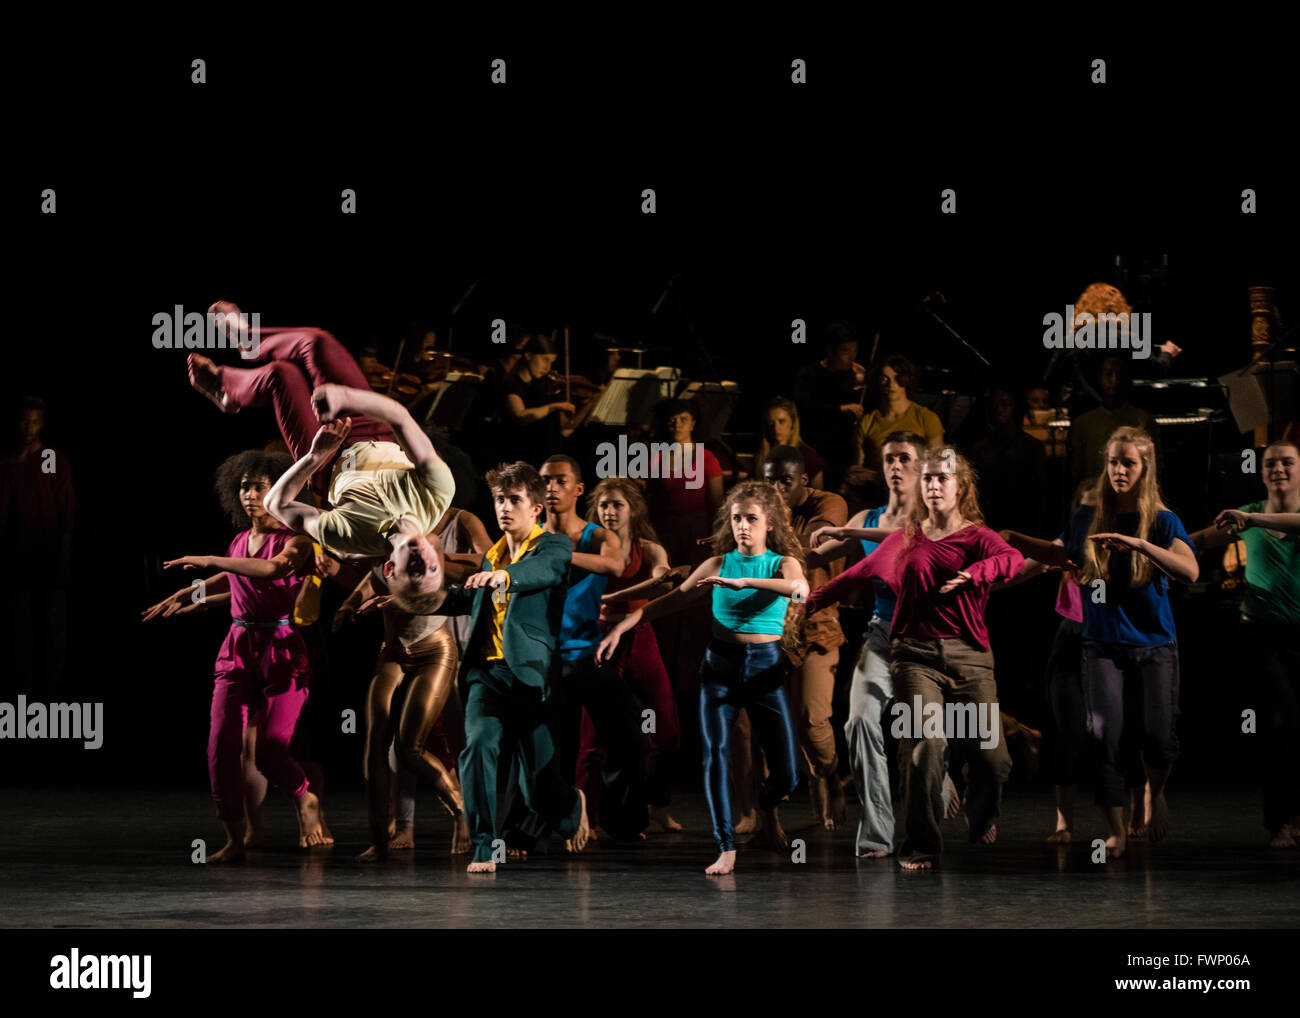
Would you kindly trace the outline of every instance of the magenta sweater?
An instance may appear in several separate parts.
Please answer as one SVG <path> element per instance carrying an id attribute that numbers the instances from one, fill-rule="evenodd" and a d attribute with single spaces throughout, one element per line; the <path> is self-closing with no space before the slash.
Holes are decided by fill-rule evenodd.
<path id="1" fill-rule="evenodd" d="M 906 546 L 902 529 L 893 533 L 871 554 L 814 592 L 807 605 L 808 615 L 825 605 L 848 599 L 851 592 L 876 578 L 888 584 L 899 597 L 890 635 L 927 639 L 963 638 L 986 650 L 990 646 L 984 618 L 991 583 L 1015 577 L 1023 565 L 1023 556 L 987 527 L 971 525 L 935 542 L 918 532 Z M 971 581 L 944 595 L 937 590 L 960 570 L 970 574 Z"/>

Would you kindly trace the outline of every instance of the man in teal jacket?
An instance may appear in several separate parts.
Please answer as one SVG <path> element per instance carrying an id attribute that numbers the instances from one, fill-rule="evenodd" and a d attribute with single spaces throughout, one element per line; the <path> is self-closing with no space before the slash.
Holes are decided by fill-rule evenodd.
<path id="1" fill-rule="evenodd" d="M 468 692 L 465 710 L 466 743 L 458 764 L 474 853 L 467 872 L 493 872 L 506 851 L 497 831 L 498 766 L 503 742 L 517 753 L 521 788 L 526 804 L 564 838 L 570 851 L 581 851 L 589 837 L 584 795 L 564 779 L 542 705 L 549 695 L 552 666 L 572 553 L 571 541 L 566 535 L 546 533 L 538 523 L 546 486 L 533 466 L 519 461 L 489 472 L 486 477 L 503 537 L 485 555 L 482 571 L 467 578 L 463 588 L 451 588 L 437 614 L 471 614 L 471 626 L 464 662 Z"/>

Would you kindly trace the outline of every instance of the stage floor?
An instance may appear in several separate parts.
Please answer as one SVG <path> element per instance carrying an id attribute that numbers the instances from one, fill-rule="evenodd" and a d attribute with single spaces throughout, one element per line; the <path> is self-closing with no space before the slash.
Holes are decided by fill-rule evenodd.
<path id="1" fill-rule="evenodd" d="M 506 865 L 493 875 L 471 877 L 464 872 L 466 858 L 448 855 L 450 826 L 431 796 L 422 797 L 417 849 L 378 867 L 353 861 L 366 844 L 362 796 L 359 790 L 326 802 L 336 846 L 307 852 L 292 848 L 296 831 L 287 801 L 267 803 L 268 835 L 280 847 L 255 851 L 245 865 L 204 867 L 190 862 L 193 838 L 205 838 L 210 852 L 223 840 L 206 795 L 176 791 L 0 790 L 0 928 L 425 928 L 429 927 L 544 928 L 752 927 L 757 928 L 1293 928 L 1300 923 L 1300 850 L 1272 850 L 1263 845 L 1259 795 L 1174 790 L 1171 837 L 1159 846 L 1131 842 L 1127 858 L 1104 865 L 1090 863 L 1090 839 L 1101 834 L 1095 809 L 1088 805 L 1074 844 L 1060 848 L 1042 842 L 1055 817 L 1050 792 L 1008 791 L 996 846 L 970 846 L 962 819 L 947 822 L 944 867 L 933 872 L 904 873 L 895 860 L 855 860 L 851 829 L 828 833 L 814 826 L 805 797 L 783 809 L 787 833 L 806 842 L 807 862 L 741 846 L 737 874 L 708 878 L 702 871 L 714 856 L 703 795 L 681 794 L 672 809 L 688 830 L 678 834 L 650 834 L 640 846 L 595 845 L 578 857 L 566 856 L 557 842 L 552 854 Z"/>

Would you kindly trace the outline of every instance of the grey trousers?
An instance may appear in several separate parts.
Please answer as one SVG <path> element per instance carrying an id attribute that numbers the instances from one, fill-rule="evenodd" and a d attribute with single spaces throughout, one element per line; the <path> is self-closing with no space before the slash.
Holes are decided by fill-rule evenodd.
<path id="1" fill-rule="evenodd" d="M 849 696 L 849 712 L 844 731 L 847 742 L 852 773 L 861 803 L 855 848 L 857 854 L 882 850 L 890 853 L 894 851 L 895 821 L 888 759 L 886 754 L 883 723 L 887 707 L 893 695 L 890 671 L 889 623 L 874 615 L 867 627 L 866 635 L 852 677 Z"/>

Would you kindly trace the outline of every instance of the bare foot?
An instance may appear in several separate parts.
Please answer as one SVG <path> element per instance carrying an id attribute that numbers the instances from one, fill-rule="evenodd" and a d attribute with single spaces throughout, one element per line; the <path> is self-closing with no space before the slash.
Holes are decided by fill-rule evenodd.
<path id="1" fill-rule="evenodd" d="M 258 810 L 255 816 L 248 816 L 246 829 L 243 839 L 243 845 L 245 849 L 261 847 L 263 843 L 263 832 L 261 824 L 261 814 Z"/>
<path id="2" fill-rule="evenodd" d="M 467 873 L 494 873 L 496 868 L 496 862 L 489 860 L 484 862 L 471 862 L 467 867 Z"/>
<path id="3" fill-rule="evenodd" d="M 945 775 L 944 784 L 944 819 L 952 819 L 959 815 L 963 802 L 950 775 Z"/>
<path id="4" fill-rule="evenodd" d="M 527 859 L 529 853 L 527 850 L 518 848 L 507 848 L 507 858 L 510 859 L 522 860 Z"/>
<path id="5" fill-rule="evenodd" d="M 369 847 L 358 856 L 356 861 L 362 863 L 371 863 L 386 862 L 388 854 L 386 846 L 381 848 L 377 845 L 373 845 Z"/>
<path id="6" fill-rule="evenodd" d="M 884 849 L 874 849 L 858 852 L 858 858 L 886 858 L 890 853 Z"/>
<path id="7" fill-rule="evenodd" d="M 1150 799 L 1149 839 L 1153 843 L 1158 843 L 1168 835 L 1169 823 L 1168 807 L 1163 792 Z"/>
<path id="8" fill-rule="evenodd" d="M 1280 848 L 1294 848 L 1298 845 L 1295 835 L 1295 830 L 1288 824 L 1284 824 L 1279 831 L 1271 836 L 1268 842 L 1269 847 Z"/>
<path id="9" fill-rule="evenodd" d="M 326 823 L 323 807 L 320 807 L 320 823 L 322 838 L 321 845 L 334 845 L 334 839 L 331 832 Z"/>
<path id="10" fill-rule="evenodd" d="M 390 818 L 388 825 L 388 836 L 390 840 L 397 834 L 397 822 L 395 818 Z"/>
<path id="11" fill-rule="evenodd" d="M 979 841 L 984 844 L 991 844 L 995 843 L 997 834 L 997 829 L 995 824 L 990 824 L 988 828 L 980 838 Z"/>
<path id="12" fill-rule="evenodd" d="M 669 814 L 667 807 L 651 807 L 650 812 L 651 821 L 658 825 L 662 832 L 679 832 L 683 830 L 683 826 Z"/>
<path id="13" fill-rule="evenodd" d="M 734 830 L 734 835 L 744 835 L 754 833 L 758 828 L 757 810 L 752 810 L 746 813 L 743 813 L 735 825 Z"/>
<path id="14" fill-rule="evenodd" d="M 1069 828 L 1059 828 L 1044 839 L 1049 843 L 1067 844 L 1071 842 L 1072 835 Z"/>
<path id="15" fill-rule="evenodd" d="M 321 814 L 319 798 L 309 790 L 297 798 L 296 805 L 300 835 L 298 847 L 305 848 L 324 844 L 324 837 L 321 827 Z"/>
<path id="16" fill-rule="evenodd" d="M 220 370 L 211 359 L 196 353 L 189 353 L 187 360 L 187 373 L 191 386 L 210 399 L 223 413 L 232 414 L 237 413 L 239 408 L 231 405 L 220 382 Z"/>
<path id="17" fill-rule="evenodd" d="M 736 852 L 735 849 L 721 852 L 717 860 L 705 870 L 706 874 L 711 875 L 723 875 L 733 873 L 735 866 Z"/>
<path id="18" fill-rule="evenodd" d="M 245 851 L 241 837 L 228 837 L 227 841 L 221 849 L 206 858 L 206 862 L 210 864 L 219 863 L 228 863 L 241 862 L 245 860 Z"/>
<path id="19" fill-rule="evenodd" d="M 572 853 L 582 852 L 591 836 L 591 830 L 588 820 L 585 794 L 582 790 L 577 789 L 581 802 L 581 815 L 578 828 L 573 837 L 565 841 L 565 850 Z"/>
<path id="20" fill-rule="evenodd" d="M 465 854 L 471 851 L 472 844 L 465 814 L 461 813 L 454 821 L 453 835 L 451 849 L 451 855 Z"/>
<path id="21" fill-rule="evenodd" d="M 405 827 L 393 831 L 388 841 L 388 851 L 406 851 L 415 849 L 414 832 L 413 827 Z"/>
<path id="22" fill-rule="evenodd" d="M 1126 843 L 1127 839 L 1125 835 L 1121 834 L 1113 834 L 1106 839 L 1105 843 L 1107 859 L 1118 859 L 1122 857 L 1126 849 Z"/>
<path id="23" fill-rule="evenodd" d="M 779 853 L 789 852 L 789 841 L 778 819 L 776 809 L 769 812 L 765 812 L 763 826 L 750 842 L 751 846 L 768 848 Z"/>
<path id="24" fill-rule="evenodd" d="M 1152 804 L 1148 784 L 1141 794 L 1135 789 L 1131 790 L 1130 796 L 1131 810 L 1127 832 L 1128 838 L 1139 839 L 1147 836 L 1152 814 Z"/>
<path id="25" fill-rule="evenodd" d="M 933 868 L 933 862 L 930 860 L 905 860 L 900 857 L 899 863 L 902 868 L 909 870 L 925 870 Z"/>

